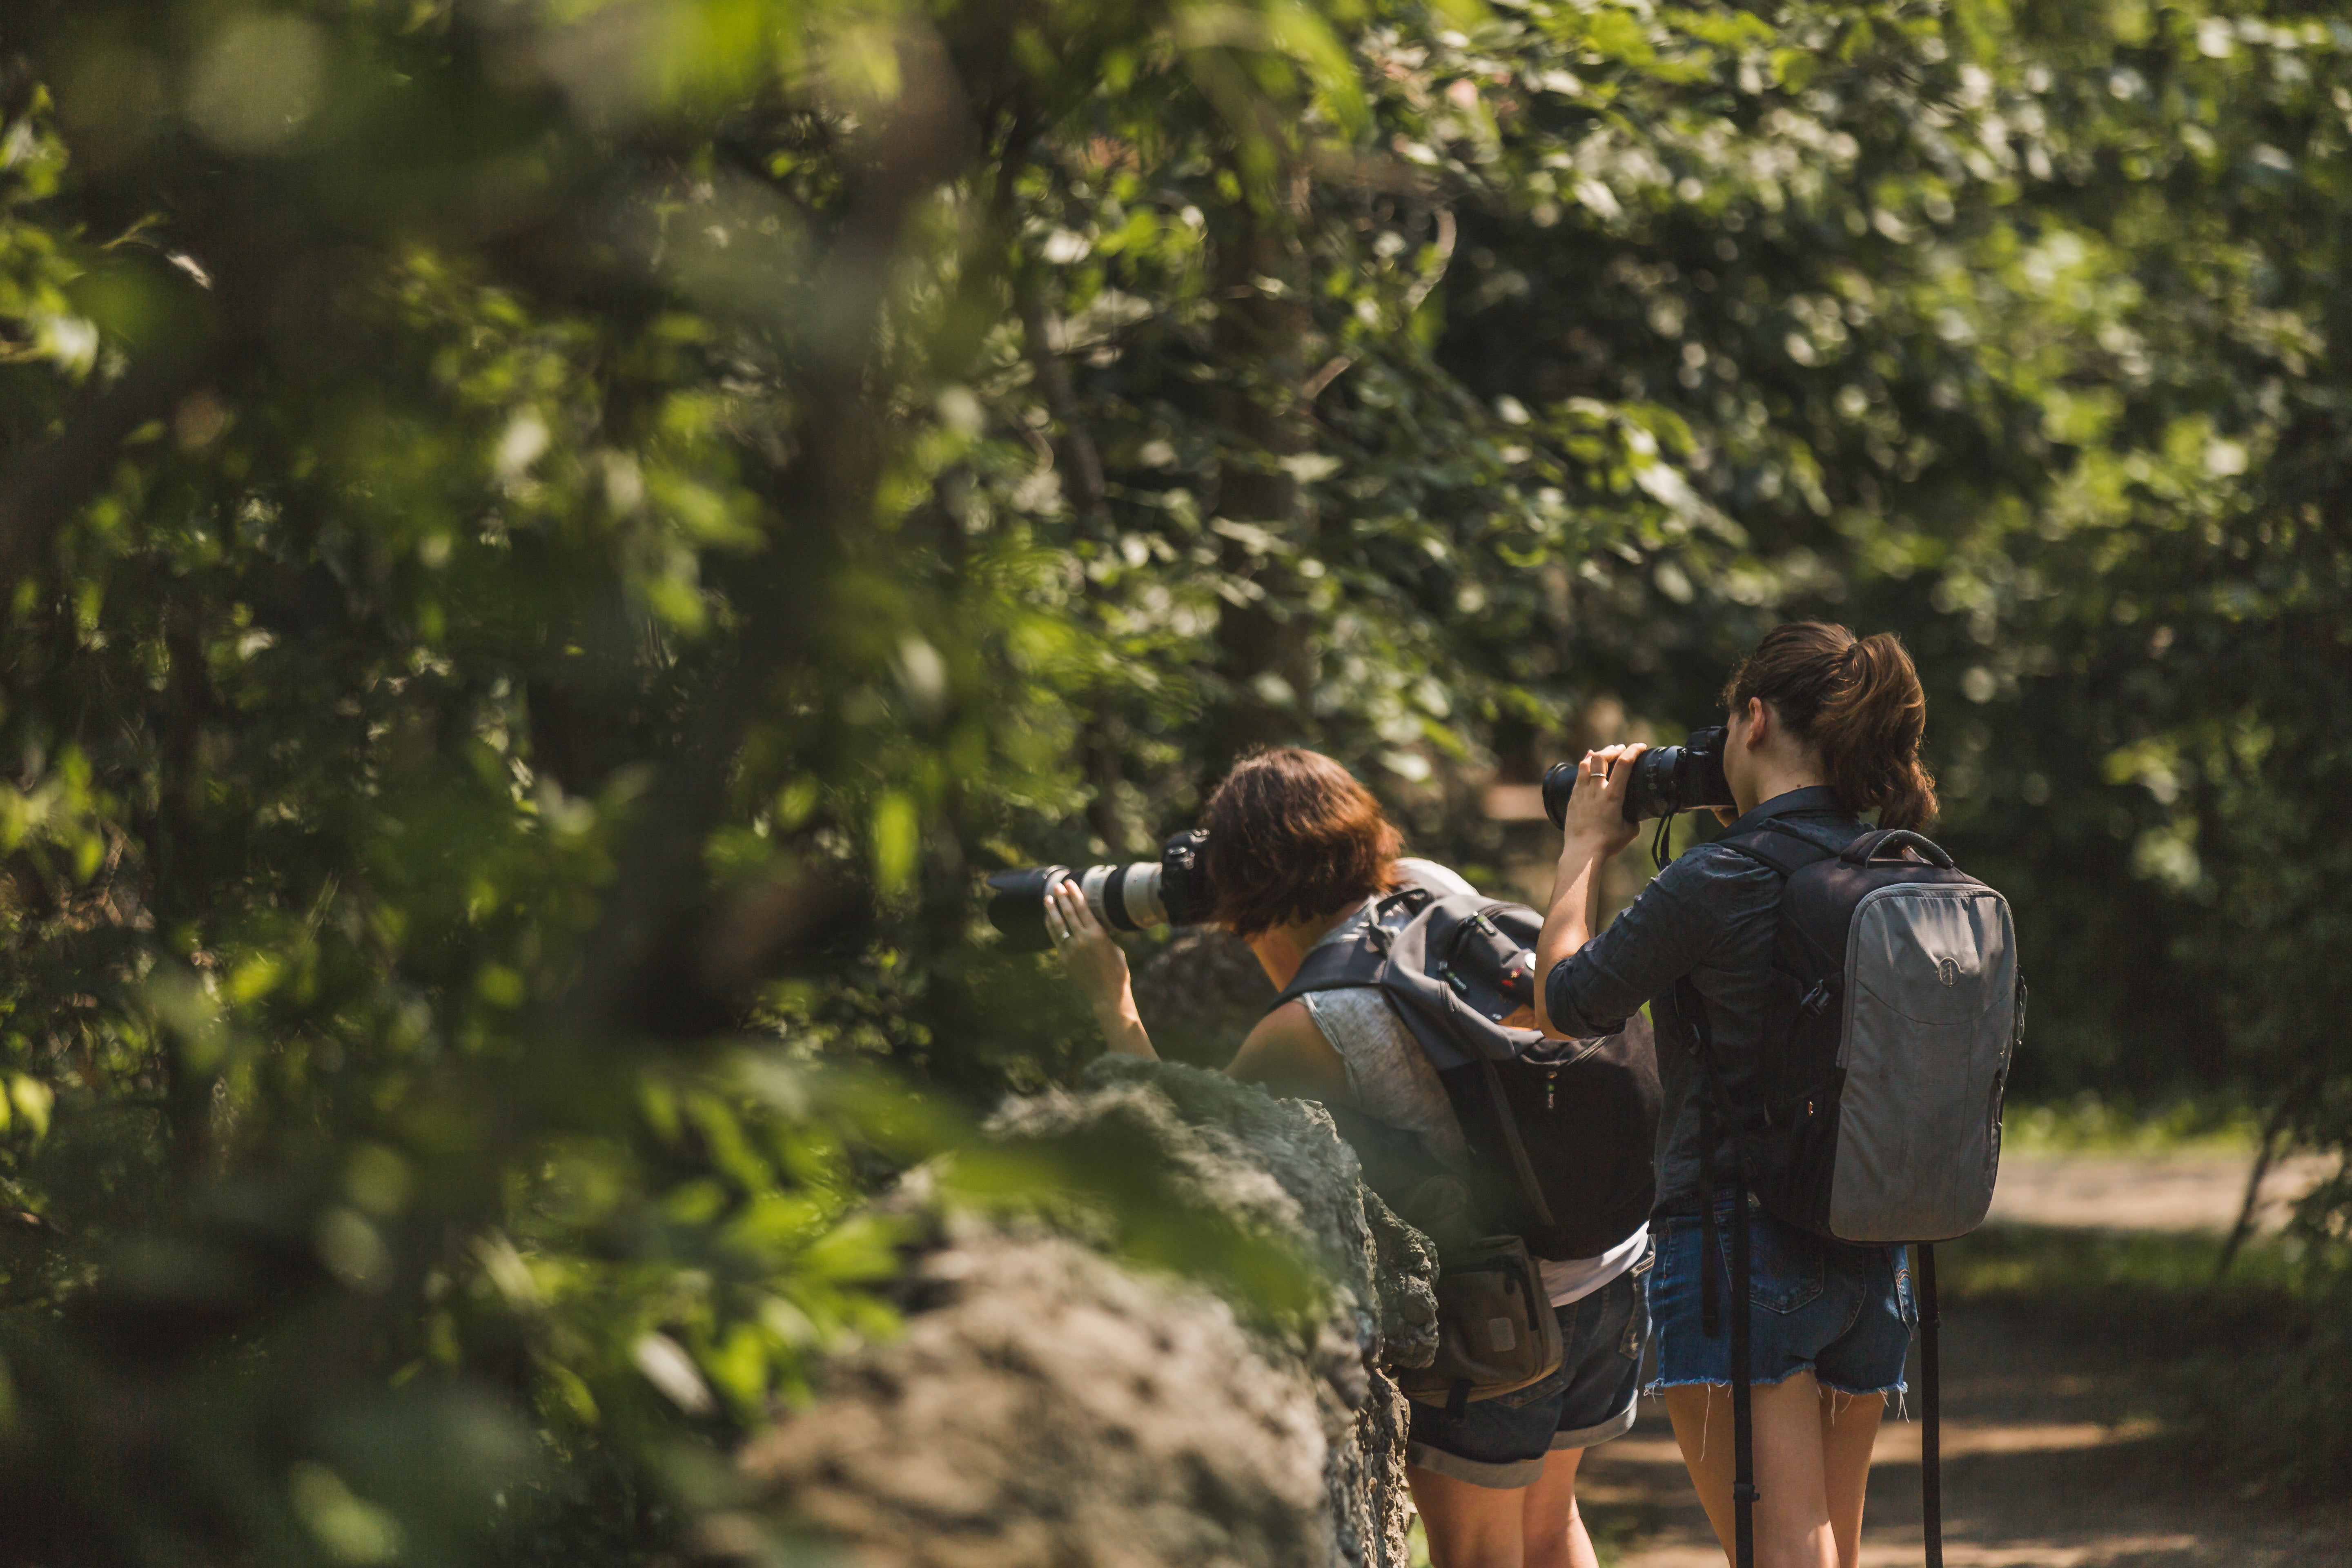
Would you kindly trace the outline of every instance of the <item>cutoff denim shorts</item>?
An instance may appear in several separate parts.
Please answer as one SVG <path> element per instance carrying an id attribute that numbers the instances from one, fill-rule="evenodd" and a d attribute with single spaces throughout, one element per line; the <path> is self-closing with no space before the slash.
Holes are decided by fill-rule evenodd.
<path id="1" fill-rule="evenodd" d="M 1589 1447 L 1623 1435 L 1633 1424 L 1639 1393 L 1639 1372 L 1648 1328 L 1640 1279 L 1651 1261 L 1647 1253 L 1635 1267 L 1576 1301 L 1555 1308 L 1565 1352 L 1559 1369 L 1521 1390 L 1467 1404 L 1458 1415 L 1417 1400 L 1411 1402 L 1407 1464 L 1478 1486 L 1500 1489 L 1522 1489 L 1538 1479 L 1549 1451 Z"/>
<path id="2" fill-rule="evenodd" d="M 1748 1198 L 1751 1301 L 1750 1372 L 1753 1384 L 1772 1384 L 1809 1369 L 1822 1386 L 1853 1394 L 1902 1393 L 1906 1355 L 1917 1318 L 1906 1249 L 1901 1246 L 1850 1245 L 1819 1237 L 1773 1217 Z M 1716 1194 L 1721 1319 L 1716 1336 L 1706 1334 L 1702 1316 L 1703 1223 L 1697 1215 L 1653 1220 L 1658 1258 L 1648 1279 L 1648 1306 L 1659 1353 L 1652 1391 L 1685 1384 L 1730 1383 L 1732 1189 Z"/>

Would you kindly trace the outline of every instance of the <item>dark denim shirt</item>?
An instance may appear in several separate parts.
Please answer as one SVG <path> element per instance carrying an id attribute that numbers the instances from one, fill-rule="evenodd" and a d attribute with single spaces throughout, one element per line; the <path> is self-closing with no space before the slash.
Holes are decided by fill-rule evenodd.
<path id="1" fill-rule="evenodd" d="M 1694 1039 L 1673 1005 L 1675 983 L 1688 976 L 1705 1005 L 1718 1061 L 1734 1082 L 1759 1055 L 1782 881 L 1775 872 L 1736 850 L 1710 842 L 1694 847 L 1668 865 L 1604 931 L 1547 975 L 1546 1008 L 1556 1029 L 1570 1036 L 1611 1032 L 1649 1001 L 1657 1040 L 1663 1100 L 1656 1149 L 1657 1216 L 1695 1214 L 1700 1211 L 1699 1098 L 1702 1089 Z M 1725 830 L 1726 837 L 1780 817 L 1825 847 L 1842 847 L 1866 827 L 1838 807 L 1832 789 L 1823 784 L 1788 792 L 1759 805 Z M 1727 1137 L 1717 1148 L 1718 1180 L 1736 1169 Z"/>

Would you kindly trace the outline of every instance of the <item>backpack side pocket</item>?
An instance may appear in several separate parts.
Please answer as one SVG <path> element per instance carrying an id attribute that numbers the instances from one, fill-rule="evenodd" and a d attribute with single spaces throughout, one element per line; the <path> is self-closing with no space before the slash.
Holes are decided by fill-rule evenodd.
<path id="1" fill-rule="evenodd" d="M 1415 1400 L 1451 1406 L 1511 1393 L 1549 1376 L 1559 1367 L 1565 1353 L 1556 1315 L 1545 1296 L 1538 1273 L 1524 1242 L 1516 1237 L 1488 1237 L 1455 1249 L 1443 1258 L 1436 1289 L 1439 1336 L 1438 1352 L 1430 1366 L 1397 1373 L 1399 1387 Z"/>

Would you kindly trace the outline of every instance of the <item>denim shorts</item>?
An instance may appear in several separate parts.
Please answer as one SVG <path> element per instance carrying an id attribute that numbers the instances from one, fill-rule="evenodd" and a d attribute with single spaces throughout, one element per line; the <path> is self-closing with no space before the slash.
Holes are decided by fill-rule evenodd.
<path id="1" fill-rule="evenodd" d="M 1751 1196 L 1748 1201 L 1751 1300 L 1750 1382 L 1769 1385 L 1810 1369 L 1822 1386 L 1855 1394 L 1902 1392 L 1906 1356 L 1916 1317 L 1906 1249 L 1900 1246 L 1849 1245 L 1813 1236 L 1770 1216 Z M 1726 1188 L 1716 1194 L 1722 1315 L 1716 1336 L 1704 1332 L 1700 1268 L 1705 1249 L 1703 1223 L 1697 1215 L 1654 1220 L 1657 1260 L 1648 1280 L 1648 1307 L 1658 1348 L 1657 1373 L 1651 1391 L 1692 1384 L 1730 1384 L 1730 1266 L 1732 1194 Z"/>
<path id="2" fill-rule="evenodd" d="M 1465 1405 L 1459 1415 L 1418 1400 L 1411 1401 L 1407 1464 L 1483 1487 L 1510 1490 L 1535 1482 L 1550 1450 L 1586 1448 L 1622 1435 L 1633 1425 L 1647 1321 L 1639 1279 L 1650 1263 L 1647 1254 L 1634 1268 L 1580 1300 L 1555 1309 L 1565 1351 L 1559 1369 L 1521 1390 Z"/>

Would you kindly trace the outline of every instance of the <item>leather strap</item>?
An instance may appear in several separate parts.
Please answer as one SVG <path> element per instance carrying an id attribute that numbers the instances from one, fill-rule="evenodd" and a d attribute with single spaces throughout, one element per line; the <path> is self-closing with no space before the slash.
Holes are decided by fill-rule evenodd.
<path id="1" fill-rule="evenodd" d="M 1730 1280 L 1733 1310 L 1730 1349 L 1735 1444 L 1735 1568 L 1754 1568 L 1753 1509 L 1759 1494 L 1755 1487 L 1751 1398 L 1751 1331 L 1750 1245 L 1747 1173 L 1744 1159 L 1734 1179 Z M 1675 1008 L 1695 1040 L 1703 1084 L 1700 1114 L 1703 1261 L 1701 1275 L 1702 1331 L 1711 1339 L 1721 1330 L 1716 1276 L 1721 1256 L 1716 1217 L 1715 1151 L 1719 1113 L 1729 1122 L 1729 1109 L 1715 1070 L 1711 1032 L 1704 1000 L 1686 976 L 1674 988 Z"/>
<path id="2" fill-rule="evenodd" d="M 1721 1130 L 1717 1126 L 1715 1100 L 1712 1092 L 1711 1037 L 1704 1001 L 1687 978 L 1677 983 L 1671 993 L 1675 1010 L 1697 1055 L 1703 1081 L 1698 1113 L 1698 1130 L 1703 1256 L 1700 1284 L 1702 1331 L 1710 1340 L 1721 1332 L 1720 1293 L 1717 1274 L 1717 1261 L 1721 1257 L 1714 1199 L 1717 1175 L 1715 1154 Z"/>
<path id="3" fill-rule="evenodd" d="M 1720 1290 L 1717 1279 L 1718 1261 L 1722 1256 L 1715 1209 L 1715 1171 L 1714 1148 L 1718 1132 L 1714 1123 L 1711 1102 L 1703 1097 L 1699 1113 L 1700 1161 L 1702 1194 L 1702 1237 L 1705 1260 L 1701 1277 L 1701 1324 L 1703 1333 L 1711 1340 L 1721 1332 Z"/>
<path id="4" fill-rule="evenodd" d="M 1492 1060 L 1482 1057 L 1478 1062 L 1521 1194 L 1542 1226 L 1550 1227 L 1558 1223 L 1545 1197 L 1535 1173 L 1517 1124 L 1517 1119 L 1508 1100 L 1498 1068 Z"/>

